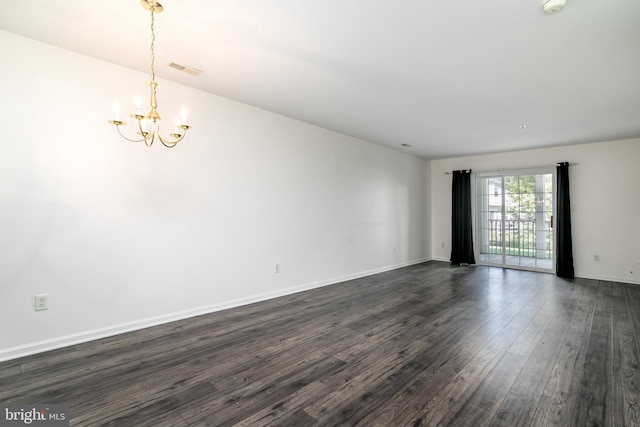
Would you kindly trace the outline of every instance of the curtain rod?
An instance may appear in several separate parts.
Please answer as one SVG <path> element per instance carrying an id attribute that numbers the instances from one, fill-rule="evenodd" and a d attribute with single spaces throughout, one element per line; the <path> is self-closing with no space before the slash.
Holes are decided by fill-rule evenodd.
<path id="1" fill-rule="evenodd" d="M 525 170 L 532 169 L 536 169 L 553 167 L 565 162 L 558 162 L 558 163 L 551 165 L 533 166 L 521 168 L 513 168 L 505 169 L 507 168 L 488 170 L 475 170 L 475 173 L 503 172 Z M 569 162 L 569 166 L 573 166 L 578 165 L 578 163 Z M 446 175 L 450 175 L 453 173 L 450 171 L 443 173 Z M 471 169 L 461 169 L 464 171 L 471 171 Z"/>

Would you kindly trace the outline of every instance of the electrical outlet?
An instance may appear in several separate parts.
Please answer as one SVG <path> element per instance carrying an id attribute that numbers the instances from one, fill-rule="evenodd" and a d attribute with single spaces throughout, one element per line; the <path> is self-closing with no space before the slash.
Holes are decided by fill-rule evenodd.
<path id="1" fill-rule="evenodd" d="M 49 308 L 48 298 L 48 294 L 42 294 L 34 296 L 35 302 L 35 311 L 39 311 L 48 310 Z"/>
<path id="2" fill-rule="evenodd" d="M 274 267 L 274 273 L 280 273 L 280 264 L 275 264 Z"/>
<path id="3" fill-rule="evenodd" d="M 594 263 L 595 262 L 600 262 L 600 255 L 597 255 L 597 254 L 593 256 Z"/>

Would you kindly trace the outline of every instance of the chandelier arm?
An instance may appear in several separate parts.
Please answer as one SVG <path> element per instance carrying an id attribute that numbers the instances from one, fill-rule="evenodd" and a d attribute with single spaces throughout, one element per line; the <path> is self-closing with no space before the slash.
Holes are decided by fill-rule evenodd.
<path id="1" fill-rule="evenodd" d="M 116 126 L 116 128 L 121 137 L 131 142 L 142 142 L 146 140 L 145 138 L 136 140 L 126 137 L 120 130 L 120 126 Z"/>
<path id="2" fill-rule="evenodd" d="M 155 138 L 155 134 L 153 133 L 151 133 L 149 138 L 145 138 L 143 141 L 147 147 L 151 147 L 153 143 Z"/>
<path id="3" fill-rule="evenodd" d="M 180 142 L 184 137 L 186 133 L 186 131 L 182 134 L 177 137 L 175 141 L 170 141 L 166 140 L 159 134 L 158 133 L 158 137 L 162 144 L 168 148 L 172 148 L 176 146 L 178 142 Z M 171 134 L 173 135 L 171 136 L 175 135 L 177 134 Z"/>

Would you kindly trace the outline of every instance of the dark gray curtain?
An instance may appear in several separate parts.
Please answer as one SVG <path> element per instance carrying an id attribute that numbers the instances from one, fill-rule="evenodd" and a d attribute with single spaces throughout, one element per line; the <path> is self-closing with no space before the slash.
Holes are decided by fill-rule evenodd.
<path id="1" fill-rule="evenodd" d="M 571 215 L 569 181 L 569 163 L 565 162 L 557 164 L 557 206 L 556 237 L 557 241 L 556 254 L 556 274 L 560 277 L 570 279 L 574 279 L 574 270 L 572 246 Z"/>
<path id="2" fill-rule="evenodd" d="M 471 181 L 470 183 L 471 170 L 463 170 L 459 171 L 453 171 L 452 192 L 452 225 L 451 258 L 450 260 L 452 264 L 475 264 L 473 247 L 472 226 L 471 191 Z"/>

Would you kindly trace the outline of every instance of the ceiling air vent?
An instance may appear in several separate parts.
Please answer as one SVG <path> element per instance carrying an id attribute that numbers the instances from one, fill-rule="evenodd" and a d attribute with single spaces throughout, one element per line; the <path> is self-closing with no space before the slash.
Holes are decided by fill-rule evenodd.
<path id="1" fill-rule="evenodd" d="M 173 68 L 184 72 L 193 76 L 197 76 L 203 73 L 201 72 L 203 71 L 193 68 L 172 62 L 168 64 L 170 65 L 169 66 Z"/>

